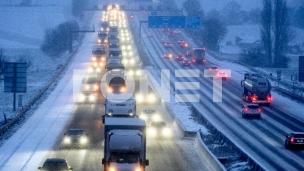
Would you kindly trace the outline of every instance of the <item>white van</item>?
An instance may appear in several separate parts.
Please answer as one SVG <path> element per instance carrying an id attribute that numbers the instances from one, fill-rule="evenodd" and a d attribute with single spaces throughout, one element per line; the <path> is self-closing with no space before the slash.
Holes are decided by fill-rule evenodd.
<path id="1" fill-rule="evenodd" d="M 108 117 L 137 117 L 136 112 L 136 102 L 133 93 L 110 93 L 106 95 L 105 110 L 105 116 Z"/>

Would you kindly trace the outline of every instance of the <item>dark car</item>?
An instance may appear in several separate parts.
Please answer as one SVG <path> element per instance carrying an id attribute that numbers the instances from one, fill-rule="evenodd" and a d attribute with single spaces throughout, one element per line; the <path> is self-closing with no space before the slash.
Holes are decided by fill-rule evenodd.
<path id="1" fill-rule="evenodd" d="M 176 55 L 175 59 L 179 61 L 184 59 L 184 56 L 182 55 Z"/>
<path id="2" fill-rule="evenodd" d="M 172 48 L 173 47 L 172 43 L 168 42 L 164 42 L 164 47 L 167 48 Z"/>
<path id="3" fill-rule="evenodd" d="M 104 31 L 108 32 L 109 30 L 109 22 L 105 21 L 101 22 L 100 26 L 100 30 L 103 31 Z"/>
<path id="4" fill-rule="evenodd" d="M 185 56 L 188 57 L 192 56 L 192 55 L 191 51 L 186 51 Z"/>
<path id="5" fill-rule="evenodd" d="M 242 105 L 242 117 L 246 118 L 247 117 L 255 117 L 260 119 L 261 117 L 261 111 L 262 113 L 260 106 L 257 104 L 244 104 L 246 105 Z"/>
<path id="6" fill-rule="evenodd" d="M 221 70 L 217 67 L 215 66 L 210 66 L 208 70 L 215 73 L 213 74 L 218 78 L 222 78 L 223 81 L 227 81 L 228 77 L 228 75 L 225 71 Z"/>
<path id="7" fill-rule="evenodd" d="M 183 66 L 190 66 L 191 62 L 189 59 L 185 58 L 179 63 Z"/>
<path id="8" fill-rule="evenodd" d="M 47 159 L 46 159 L 42 167 L 38 167 L 39 170 L 48 171 L 69 171 L 74 169 L 72 168 L 68 165 L 68 164 L 66 159 L 58 158 L 49 158 Z"/>
<path id="9" fill-rule="evenodd" d="M 88 134 L 86 133 L 84 129 L 76 128 L 71 128 L 73 129 L 69 129 L 64 135 L 64 137 L 62 143 L 62 147 L 77 147 L 84 148 L 88 146 L 89 142 Z"/>
<path id="10" fill-rule="evenodd" d="M 189 47 L 188 43 L 184 42 L 181 42 L 180 45 L 180 47 L 187 49 Z"/>
<path id="11" fill-rule="evenodd" d="M 300 147 L 303 148 L 304 146 L 304 132 L 293 132 L 287 135 L 286 136 L 285 142 L 285 146 L 287 149 L 291 149 L 296 147 Z"/>
<path id="12" fill-rule="evenodd" d="M 164 58 L 168 58 L 169 59 L 173 58 L 173 53 L 171 52 L 165 52 L 163 56 Z"/>

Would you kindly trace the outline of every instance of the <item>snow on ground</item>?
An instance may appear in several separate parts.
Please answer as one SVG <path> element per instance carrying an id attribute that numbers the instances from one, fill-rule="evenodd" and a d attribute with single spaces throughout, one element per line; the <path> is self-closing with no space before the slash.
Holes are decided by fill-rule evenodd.
<path id="1" fill-rule="evenodd" d="M 6 60 L 9 62 L 14 62 L 22 60 L 22 62 L 27 62 L 30 64 L 27 72 L 27 93 L 17 93 L 17 99 L 18 95 L 22 95 L 22 106 L 25 106 L 45 86 L 58 71 L 59 67 L 64 64 L 68 57 L 68 54 L 63 54 L 57 57 L 48 57 L 39 49 L 44 37 L 45 30 L 49 28 L 54 28 L 61 23 L 72 19 L 71 12 L 71 0 L 63 1 L 59 0 L 45 1 L 33 1 L 33 6 L 25 7 L 19 5 L 22 0 L 4 0 L 0 2 L 0 48 L 3 48 L 5 57 L 7 56 Z M 21 111 L 21 107 L 17 107 L 15 112 L 12 111 L 13 105 L 13 93 L 3 93 L 4 89 L 4 82 L 0 79 L 0 96 L 5 97 L 0 99 L 0 126 L 3 122 L 5 113 L 7 119 L 11 119 Z"/>

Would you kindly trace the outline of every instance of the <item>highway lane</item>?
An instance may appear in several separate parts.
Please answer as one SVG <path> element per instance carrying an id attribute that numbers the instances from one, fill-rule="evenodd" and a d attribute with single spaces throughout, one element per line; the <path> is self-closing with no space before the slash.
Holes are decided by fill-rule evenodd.
<path id="1" fill-rule="evenodd" d="M 183 78 L 177 78 L 173 81 L 192 81 L 200 82 L 201 87 L 199 91 L 187 91 L 191 93 L 200 93 L 201 97 L 204 97 L 199 104 L 195 104 L 202 108 L 206 117 L 227 135 L 234 139 L 235 142 L 241 145 L 241 147 L 252 155 L 267 168 L 271 170 L 300 170 L 304 168 L 301 162 L 303 159 L 303 152 L 291 152 L 285 149 L 284 148 L 284 143 L 285 133 L 291 130 L 303 130 L 302 122 L 298 120 L 296 124 L 293 124 L 295 119 L 289 116 L 289 114 L 276 110 L 270 110 L 276 107 L 263 107 L 262 121 L 254 120 L 244 120 L 240 114 L 240 104 L 243 103 L 241 99 L 241 90 L 240 86 L 231 80 L 223 83 L 223 103 L 212 103 L 212 78 L 193 78 L 189 79 Z M 154 29 L 155 38 L 143 38 L 142 42 L 146 43 L 147 47 L 146 49 L 155 60 L 156 57 L 157 65 L 164 69 L 170 69 L 172 74 L 175 71 L 173 70 L 182 68 L 176 61 L 172 60 L 162 59 L 162 55 L 166 50 L 160 43 L 160 38 L 166 35 L 158 30 Z M 208 60 L 212 57 L 207 56 L 207 61 L 208 65 L 218 65 L 222 63 L 214 60 Z M 185 53 L 180 48 L 176 48 L 177 44 L 174 44 L 175 47 L 171 50 L 175 53 Z M 193 66 L 189 69 L 200 69 L 203 76 L 203 69 L 207 69 L 206 66 Z M 142 26 L 143 32 L 151 32 L 151 30 L 148 31 L 145 26 Z M 146 16 L 142 16 L 141 20 L 145 20 Z M 178 39 L 174 38 L 170 40 L 174 42 Z M 192 42 L 190 47 L 195 47 Z M 174 79 L 174 74 L 170 76 Z"/>

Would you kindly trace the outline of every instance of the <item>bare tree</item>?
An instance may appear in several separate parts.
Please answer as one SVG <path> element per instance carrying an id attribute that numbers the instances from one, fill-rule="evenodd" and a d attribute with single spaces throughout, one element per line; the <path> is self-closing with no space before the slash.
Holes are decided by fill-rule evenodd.
<path id="1" fill-rule="evenodd" d="M 289 30 L 290 28 L 287 13 L 286 1 L 284 0 L 274 0 L 274 17 L 275 15 L 274 25 L 273 30 L 274 28 L 274 61 L 273 65 L 276 67 L 287 67 L 289 61 L 285 54 L 288 43 L 290 38 L 289 37 Z"/>
<path id="2" fill-rule="evenodd" d="M 265 59 L 266 65 L 271 65 L 274 63 L 274 59 L 272 55 L 272 28 L 272 9 L 271 0 L 264 0 L 263 3 L 263 8 L 261 16 L 262 17 L 261 24 L 261 38 L 262 42 L 265 52 Z"/>

